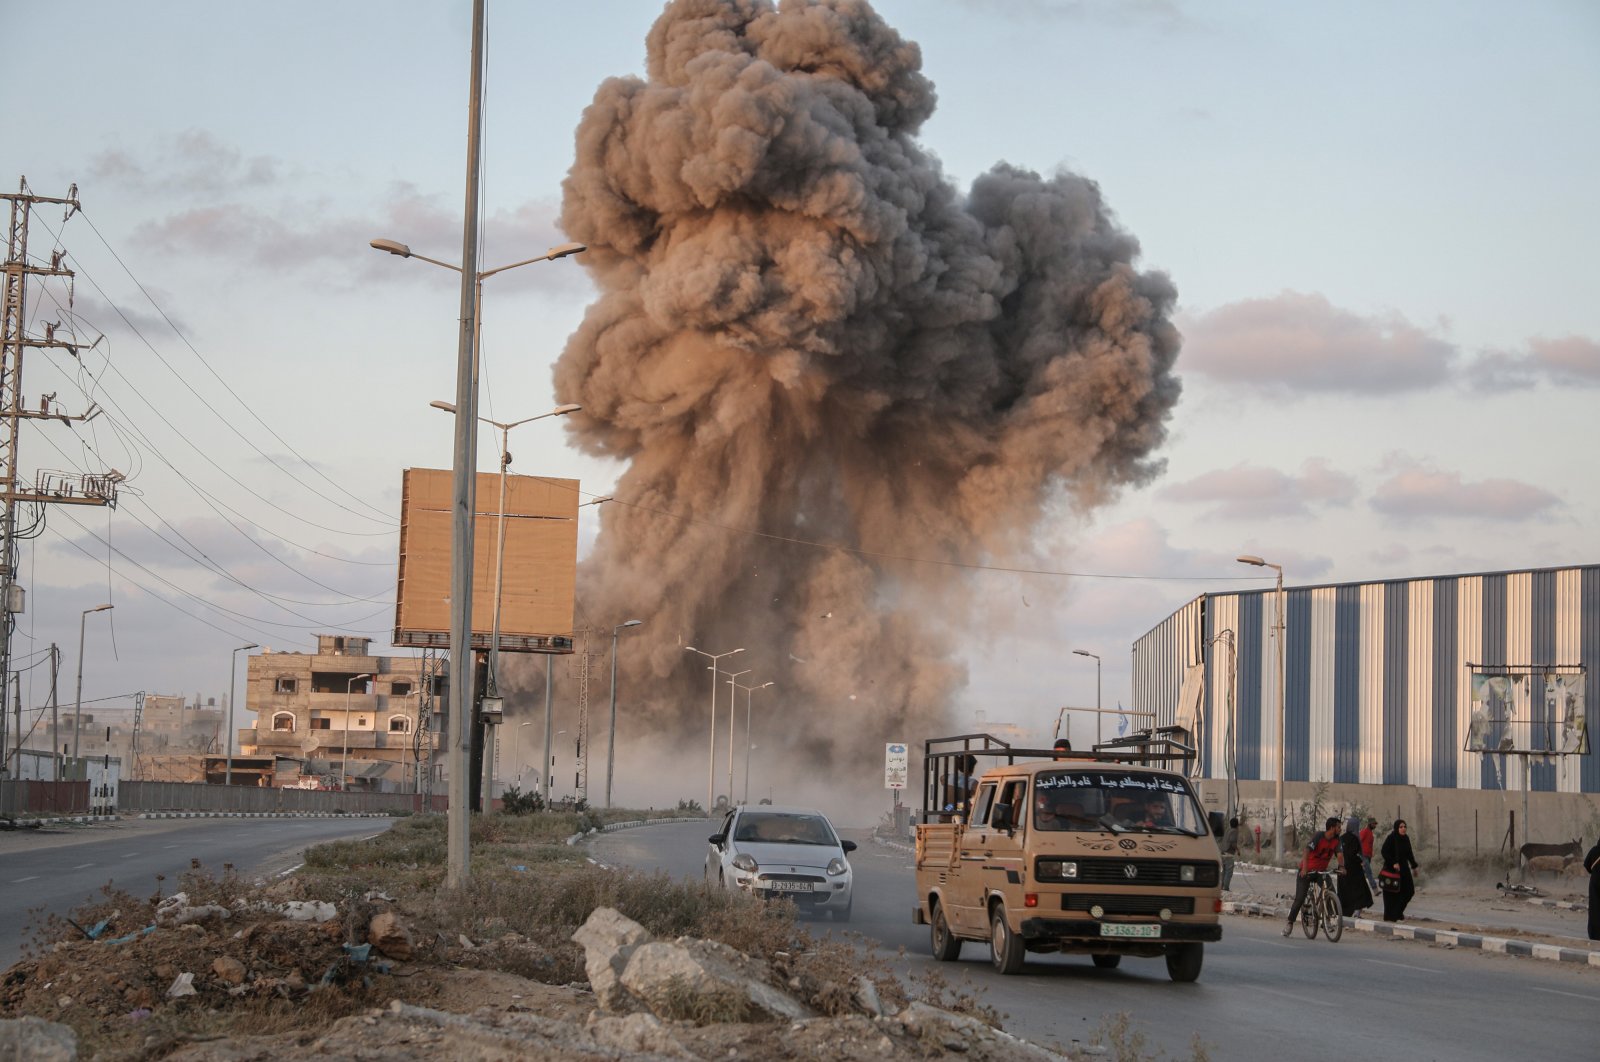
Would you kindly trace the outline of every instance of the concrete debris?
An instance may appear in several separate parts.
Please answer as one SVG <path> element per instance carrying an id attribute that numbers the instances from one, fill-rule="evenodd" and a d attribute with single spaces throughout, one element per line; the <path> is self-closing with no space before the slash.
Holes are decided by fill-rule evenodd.
<path id="1" fill-rule="evenodd" d="M 858 976 L 853 983 L 853 999 L 863 1012 L 872 1017 L 882 1016 L 885 1012 L 875 985 L 870 979 L 864 976 Z"/>
<path id="2" fill-rule="evenodd" d="M 654 939 L 644 927 L 610 907 L 599 907 L 570 938 L 585 949 L 585 968 L 599 1007 L 605 1012 L 626 1013 L 636 1009 L 620 980 L 620 974 L 637 947 Z"/>
<path id="3" fill-rule="evenodd" d="M 75 1031 L 66 1025 L 50 1022 L 34 1017 L 0 1020 L 0 1059 L 25 1059 L 31 1062 L 75 1062 L 78 1056 Z"/>
<path id="4" fill-rule="evenodd" d="M 290 901 L 280 905 L 279 910 L 289 920 L 322 923 L 337 918 L 337 908 L 333 903 L 318 901 Z"/>
<path id="5" fill-rule="evenodd" d="M 188 895 L 183 892 L 178 892 L 163 900 L 157 905 L 155 916 L 155 925 L 183 925 L 217 919 L 227 919 L 230 915 L 228 909 L 216 904 L 190 906 Z"/>
<path id="6" fill-rule="evenodd" d="M 598 1046 L 624 1052 L 676 1058 L 695 1058 L 695 1054 L 674 1035 L 671 1029 L 649 1013 L 634 1013 L 623 1016 L 605 1015 L 596 1012 L 591 1015 L 586 1029 Z"/>
<path id="7" fill-rule="evenodd" d="M 672 942 L 654 941 L 643 927 L 608 907 L 597 908 L 571 938 L 585 948 L 585 961 L 597 1002 L 604 1011 L 626 1013 L 642 1006 L 661 1019 L 732 1022 L 793 1020 L 812 1016 L 814 1012 L 794 996 L 770 983 L 770 968 L 719 942 L 681 938 Z"/>
<path id="8" fill-rule="evenodd" d="M 246 968 L 242 962 L 229 956 L 220 956 L 212 963 L 212 969 L 218 978 L 231 985 L 242 985 L 246 975 Z"/>
<path id="9" fill-rule="evenodd" d="M 192 972 L 184 972 L 179 974 L 166 993 L 169 998 L 175 999 L 197 994 L 193 984 L 194 976 Z"/>
<path id="10" fill-rule="evenodd" d="M 412 934 L 395 913 L 386 911 L 374 916 L 368 926 L 368 940 L 378 952 L 392 959 L 404 961 L 412 957 L 414 949 Z"/>

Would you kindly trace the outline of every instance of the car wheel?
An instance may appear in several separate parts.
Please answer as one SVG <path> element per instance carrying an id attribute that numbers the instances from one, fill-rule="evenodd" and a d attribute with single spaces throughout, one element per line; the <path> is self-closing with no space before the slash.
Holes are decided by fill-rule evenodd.
<path id="1" fill-rule="evenodd" d="M 1105 969 L 1113 969 L 1118 967 L 1122 956 L 1118 954 L 1096 954 L 1091 956 L 1094 967 Z"/>
<path id="2" fill-rule="evenodd" d="M 942 906 L 939 901 L 935 900 L 931 903 L 932 913 L 930 934 L 932 955 L 936 960 L 944 962 L 956 961 L 959 957 L 963 942 L 952 934 L 947 923 Z"/>
<path id="3" fill-rule="evenodd" d="M 834 922 L 846 923 L 851 920 L 853 904 L 853 900 L 840 909 L 834 909 L 830 911 L 830 916 Z"/>
<path id="4" fill-rule="evenodd" d="M 1025 962 L 1025 949 L 1023 943 L 1010 929 L 1006 921 L 1004 904 L 994 905 L 990 915 L 992 963 L 1001 974 L 1010 975 L 1020 973 Z"/>
<path id="5" fill-rule="evenodd" d="M 1192 982 L 1198 979 L 1203 963 L 1204 947 L 1202 943 L 1192 942 L 1169 946 L 1166 956 L 1166 963 L 1170 978 L 1176 982 Z"/>

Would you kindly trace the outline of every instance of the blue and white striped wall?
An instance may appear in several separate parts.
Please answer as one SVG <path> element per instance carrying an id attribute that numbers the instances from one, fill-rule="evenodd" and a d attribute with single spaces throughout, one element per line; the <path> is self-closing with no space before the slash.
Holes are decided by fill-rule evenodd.
<path id="1" fill-rule="evenodd" d="M 1582 665 L 1585 669 L 1585 711 L 1593 752 L 1529 765 L 1528 788 L 1535 791 L 1600 792 L 1600 564 L 1570 567 L 1286 589 L 1286 779 L 1467 789 L 1522 789 L 1524 759 L 1463 751 L 1470 700 L 1468 665 Z M 1278 718 L 1274 590 L 1202 594 L 1142 637 L 1133 645 L 1133 696 L 1136 707 L 1155 711 L 1162 726 L 1176 721 L 1183 679 L 1192 667 L 1204 669 L 1198 731 L 1201 776 L 1224 777 L 1230 705 L 1239 779 L 1275 779 L 1278 775 Z M 1544 699 L 1536 688 L 1533 703 L 1541 711 Z"/>

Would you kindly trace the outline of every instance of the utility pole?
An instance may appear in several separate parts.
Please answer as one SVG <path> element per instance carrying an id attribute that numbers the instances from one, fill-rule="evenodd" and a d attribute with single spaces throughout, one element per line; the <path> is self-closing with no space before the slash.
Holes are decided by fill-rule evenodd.
<path id="1" fill-rule="evenodd" d="M 589 646 L 589 629 L 584 629 L 583 634 L 583 646 L 580 659 L 578 719 L 576 746 L 575 800 L 586 801 L 588 778 L 589 688 L 590 670 L 592 661 Z"/>
<path id="2" fill-rule="evenodd" d="M 26 331 L 27 314 L 26 303 L 29 278 L 60 277 L 72 281 L 75 272 L 64 267 L 65 250 L 53 250 L 48 266 L 33 263 L 28 256 L 29 225 L 34 206 L 63 205 L 64 221 L 80 208 L 75 183 L 64 198 L 34 195 L 23 177 L 18 192 L 0 194 L 9 204 L 8 243 L 0 305 L 0 413 L 5 429 L 0 441 L 0 550 L 0 693 L 10 677 L 10 642 L 16 616 L 24 610 L 24 590 L 17 582 L 17 504 L 65 504 L 115 506 L 117 484 L 123 478 L 120 473 L 72 475 L 40 471 L 35 484 L 24 486 L 19 468 L 19 434 L 24 419 L 52 419 L 67 423 L 92 419 L 100 411 L 94 406 L 83 416 L 70 416 L 51 410 L 48 397 L 41 399 L 38 410 L 27 410 L 22 385 L 24 354 L 28 348 L 60 348 L 78 357 L 79 344 L 55 337 L 55 323 L 45 323 L 43 338 L 30 337 Z"/>

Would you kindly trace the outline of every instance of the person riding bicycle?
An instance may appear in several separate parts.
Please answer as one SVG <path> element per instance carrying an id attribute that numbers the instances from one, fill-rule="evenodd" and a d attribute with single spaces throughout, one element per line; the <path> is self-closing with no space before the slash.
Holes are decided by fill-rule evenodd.
<path id="1" fill-rule="evenodd" d="M 1340 818 L 1331 817 L 1326 820 L 1324 832 L 1312 838 L 1307 847 L 1298 868 L 1295 894 L 1283 933 L 1286 937 L 1290 935 L 1303 906 L 1312 880 L 1311 875 L 1327 872 L 1332 858 L 1340 852 Z"/>

